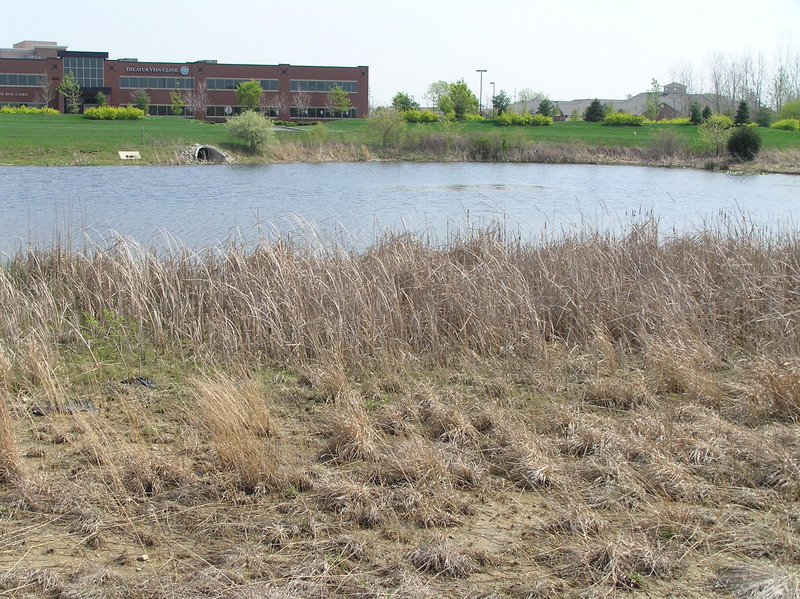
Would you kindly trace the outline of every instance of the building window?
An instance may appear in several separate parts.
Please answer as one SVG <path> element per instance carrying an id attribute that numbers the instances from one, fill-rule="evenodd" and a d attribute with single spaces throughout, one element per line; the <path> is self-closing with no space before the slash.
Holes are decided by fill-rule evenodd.
<path id="1" fill-rule="evenodd" d="M 171 105 L 155 105 L 151 104 L 149 107 L 149 116 L 194 116 L 193 111 L 191 112 L 184 106 L 181 113 L 177 115 L 173 114 Z"/>
<path id="2" fill-rule="evenodd" d="M 206 78 L 206 85 L 208 90 L 235 90 L 240 83 L 246 82 L 253 79 L 223 78 Z M 255 79 L 260 82 L 261 86 L 264 91 L 278 91 L 279 87 L 278 86 L 279 83 L 277 79 Z"/>
<path id="3" fill-rule="evenodd" d="M 305 91 L 309 92 L 326 93 L 330 92 L 334 87 L 338 86 L 348 93 L 358 93 L 358 81 L 330 81 L 308 80 L 290 80 L 290 89 L 294 92 L 298 91 L 300 92 Z"/>
<path id="4" fill-rule="evenodd" d="M 191 77 L 120 77 L 120 88 L 125 89 L 194 89 L 194 79 Z"/>
<path id="5" fill-rule="evenodd" d="M 296 107 L 292 107 L 290 110 L 290 118 L 307 119 L 353 118 L 357 118 L 357 108 L 352 108 L 345 111 L 330 111 L 329 109 L 321 107 L 312 107 L 305 109 L 301 113 L 300 109 Z"/>
<path id="6" fill-rule="evenodd" d="M 34 87 L 40 87 L 46 84 L 46 79 L 45 75 L 39 74 L 6 74 L 0 73 L 0 86 Z"/>
<path id="7" fill-rule="evenodd" d="M 72 57 L 68 56 L 63 58 L 64 73 L 72 72 L 75 76 L 79 84 L 83 88 L 103 87 L 104 83 L 104 61 L 102 58 L 86 57 Z"/>
<path id="8" fill-rule="evenodd" d="M 243 113 L 244 108 L 240 106 L 208 106 L 206 110 L 206 116 L 209 118 L 223 118 Z M 269 118 L 277 118 L 279 114 L 277 109 L 274 107 L 262 107 L 257 110 Z M 230 112 L 226 112 L 227 109 Z"/>

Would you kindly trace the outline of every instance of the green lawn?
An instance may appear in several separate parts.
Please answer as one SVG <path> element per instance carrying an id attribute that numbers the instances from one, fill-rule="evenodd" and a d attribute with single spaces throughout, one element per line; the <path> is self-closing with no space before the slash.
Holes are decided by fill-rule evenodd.
<path id="1" fill-rule="evenodd" d="M 209 144 L 233 152 L 242 149 L 230 136 L 223 125 L 172 117 L 149 117 L 136 121 L 90 121 L 78 115 L 0 115 L 0 164 L 31 164 L 48 165 L 71 164 L 115 164 L 119 162 L 117 150 L 140 151 L 144 163 L 165 163 L 181 147 L 197 143 Z M 590 145 L 634 146 L 648 144 L 663 131 L 672 129 L 690 144 L 698 138 L 698 128 L 693 126 L 652 124 L 639 127 L 610 127 L 588 122 L 558 123 L 545 127 L 501 127 L 489 120 L 454 124 L 408 124 L 409 131 L 442 131 L 446 128 L 464 135 L 489 135 L 510 138 L 562 142 L 580 142 Z M 370 145 L 376 141 L 374 134 L 366 128 L 364 118 L 331 122 L 324 125 L 329 139 Z M 800 133 L 760 128 L 764 148 L 800 148 Z M 279 138 L 300 139 L 296 133 L 279 133 Z"/>

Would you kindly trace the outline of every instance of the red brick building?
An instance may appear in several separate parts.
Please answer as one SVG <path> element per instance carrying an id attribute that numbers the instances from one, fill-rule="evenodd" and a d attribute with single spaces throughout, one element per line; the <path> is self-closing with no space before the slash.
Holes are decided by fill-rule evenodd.
<path id="1" fill-rule="evenodd" d="M 363 117 L 368 114 L 369 100 L 368 66 L 353 67 L 235 64 L 224 64 L 209 60 L 179 63 L 143 62 L 131 58 L 109 59 L 107 52 L 75 52 L 53 42 L 23 41 L 8 49 L 0 49 L 0 105 L 50 106 L 66 113 L 64 98 L 55 91 L 67 72 L 74 73 L 81 87 L 84 107 L 95 105 L 98 92 L 105 94 L 108 105 L 120 106 L 132 103 L 134 94 L 142 89 L 150 97 L 150 115 L 172 116 L 173 98 L 179 96 L 183 105 L 182 115 L 211 120 L 220 120 L 241 110 L 236 101 L 235 86 L 244 81 L 259 80 L 263 89 L 261 109 L 274 118 L 284 120 L 316 120 Z M 329 92 L 338 85 L 347 92 L 352 107 L 342 112 L 329 104 Z"/>

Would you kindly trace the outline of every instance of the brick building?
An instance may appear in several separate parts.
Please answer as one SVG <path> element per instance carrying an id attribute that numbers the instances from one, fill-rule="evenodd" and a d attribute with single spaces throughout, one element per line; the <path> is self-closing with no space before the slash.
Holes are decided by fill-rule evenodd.
<path id="1" fill-rule="evenodd" d="M 241 110 L 236 102 L 235 87 L 242 81 L 259 80 L 263 89 L 261 109 L 274 118 L 285 120 L 316 120 L 363 117 L 368 114 L 369 101 L 368 66 L 355 67 L 237 64 L 223 64 L 211 59 L 177 63 L 165 62 L 141 62 L 133 58 L 108 59 L 108 52 L 88 52 L 72 51 L 53 42 L 23 41 L 8 49 L 0 49 L 0 105 L 50 106 L 66 113 L 65 101 L 55 90 L 67 72 L 75 73 L 82 90 L 84 107 L 96 104 L 97 92 L 103 92 L 108 104 L 116 106 L 130 104 L 137 90 L 144 90 L 150 98 L 150 115 L 172 115 L 172 99 L 176 93 L 180 95 L 184 106 L 182 115 L 211 120 L 220 120 Z M 329 93 L 336 85 L 346 90 L 352 107 L 342 113 L 327 105 Z"/>

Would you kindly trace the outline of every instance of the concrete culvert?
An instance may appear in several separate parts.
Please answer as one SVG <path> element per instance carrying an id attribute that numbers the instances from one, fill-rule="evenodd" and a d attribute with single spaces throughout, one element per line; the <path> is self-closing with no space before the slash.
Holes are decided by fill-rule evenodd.
<path id="1" fill-rule="evenodd" d="M 227 156 L 219 150 L 211 146 L 198 146 L 195 150 L 195 160 L 202 162 L 223 163 L 227 161 Z"/>

